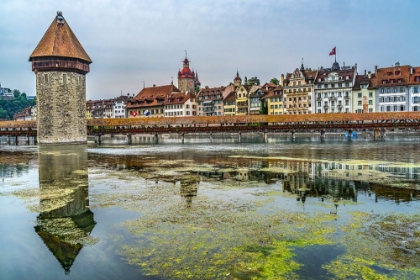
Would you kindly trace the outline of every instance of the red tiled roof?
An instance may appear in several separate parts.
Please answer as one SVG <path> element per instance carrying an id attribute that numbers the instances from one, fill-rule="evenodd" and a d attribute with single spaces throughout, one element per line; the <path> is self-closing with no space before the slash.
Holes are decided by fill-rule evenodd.
<path id="1" fill-rule="evenodd" d="M 412 84 L 420 84 L 420 67 L 413 67 L 413 74 L 410 75 L 410 79 L 409 83 Z"/>
<path id="2" fill-rule="evenodd" d="M 386 87 L 404 85 L 408 85 L 410 80 L 410 71 L 412 67 L 408 65 L 404 65 L 406 66 L 395 66 L 383 68 L 378 68 L 376 72 L 376 86 L 379 87 Z"/>
<path id="3" fill-rule="evenodd" d="M 191 95 L 187 93 L 184 93 L 180 92 L 178 93 L 174 93 L 169 96 L 164 103 L 164 105 L 182 104 L 183 104 L 190 99 Z"/>
<path id="4" fill-rule="evenodd" d="M 144 88 L 132 99 L 127 101 L 127 108 L 149 107 L 158 106 L 163 106 L 164 103 L 169 95 L 176 92 L 181 92 L 178 88 L 173 85 L 165 85 L 163 86 L 156 86 Z"/>
<path id="5" fill-rule="evenodd" d="M 64 18 L 62 19 L 61 24 L 58 19 L 59 16 L 57 15 L 34 50 L 30 56 L 29 61 L 36 57 L 46 57 L 51 56 L 56 57 L 60 57 L 77 58 L 85 61 L 92 64 L 92 61 L 80 43 L 68 24 Z"/>

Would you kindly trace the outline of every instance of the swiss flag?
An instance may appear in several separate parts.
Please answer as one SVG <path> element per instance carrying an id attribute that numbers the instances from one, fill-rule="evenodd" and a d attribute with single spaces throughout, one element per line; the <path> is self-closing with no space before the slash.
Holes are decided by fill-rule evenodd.
<path id="1" fill-rule="evenodd" d="M 334 55 L 336 55 L 336 48 L 335 46 L 329 54 L 329 56 Z"/>

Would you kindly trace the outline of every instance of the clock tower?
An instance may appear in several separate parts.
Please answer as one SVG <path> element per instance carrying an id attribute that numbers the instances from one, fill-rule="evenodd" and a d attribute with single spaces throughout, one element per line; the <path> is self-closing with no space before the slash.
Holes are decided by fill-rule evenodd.
<path id="1" fill-rule="evenodd" d="M 186 52 L 185 58 L 183 62 L 183 69 L 178 71 L 178 89 L 183 92 L 194 92 L 195 90 L 196 85 L 199 85 L 198 78 L 194 72 L 189 67 L 189 61 L 187 57 L 187 53 Z"/>

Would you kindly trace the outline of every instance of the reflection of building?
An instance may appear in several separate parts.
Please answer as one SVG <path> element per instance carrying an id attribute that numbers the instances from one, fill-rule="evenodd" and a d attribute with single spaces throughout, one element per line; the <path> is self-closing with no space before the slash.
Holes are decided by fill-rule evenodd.
<path id="1" fill-rule="evenodd" d="M 60 263 L 67 273 L 72 265 L 83 246 L 83 239 L 87 238 L 95 225 L 93 214 L 89 209 L 88 189 L 87 154 L 85 146 L 74 145 L 76 146 L 40 146 L 38 159 L 39 165 L 39 181 L 41 197 L 40 204 L 40 213 L 37 219 L 36 232 Z"/>
<path id="2" fill-rule="evenodd" d="M 187 175 L 182 177 L 180 180 L 180 192 L 181 196 L 185 198 L 188 206 L 192 203 L 192 198 L 196 196 L 197 196 L 198 188 L 200 181 L 200 176 L 197 174 L 193 175 L 192 173 L 191 175 Z"/>

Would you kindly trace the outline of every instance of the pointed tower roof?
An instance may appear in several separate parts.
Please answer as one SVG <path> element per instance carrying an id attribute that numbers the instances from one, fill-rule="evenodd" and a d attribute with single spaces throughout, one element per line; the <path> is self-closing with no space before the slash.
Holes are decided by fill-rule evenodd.
<path id="1" fill-rule="evenodd" d="M 32 61 L 33 58 L 40 57 L 63 57 L 80 59 L 92 64 L 92 61 L 65 20 L 61 12 L 57 12 L 57 16 L 56 16 L 46 32 L 35 49 L 30 56 L 29 61 Z"/>

